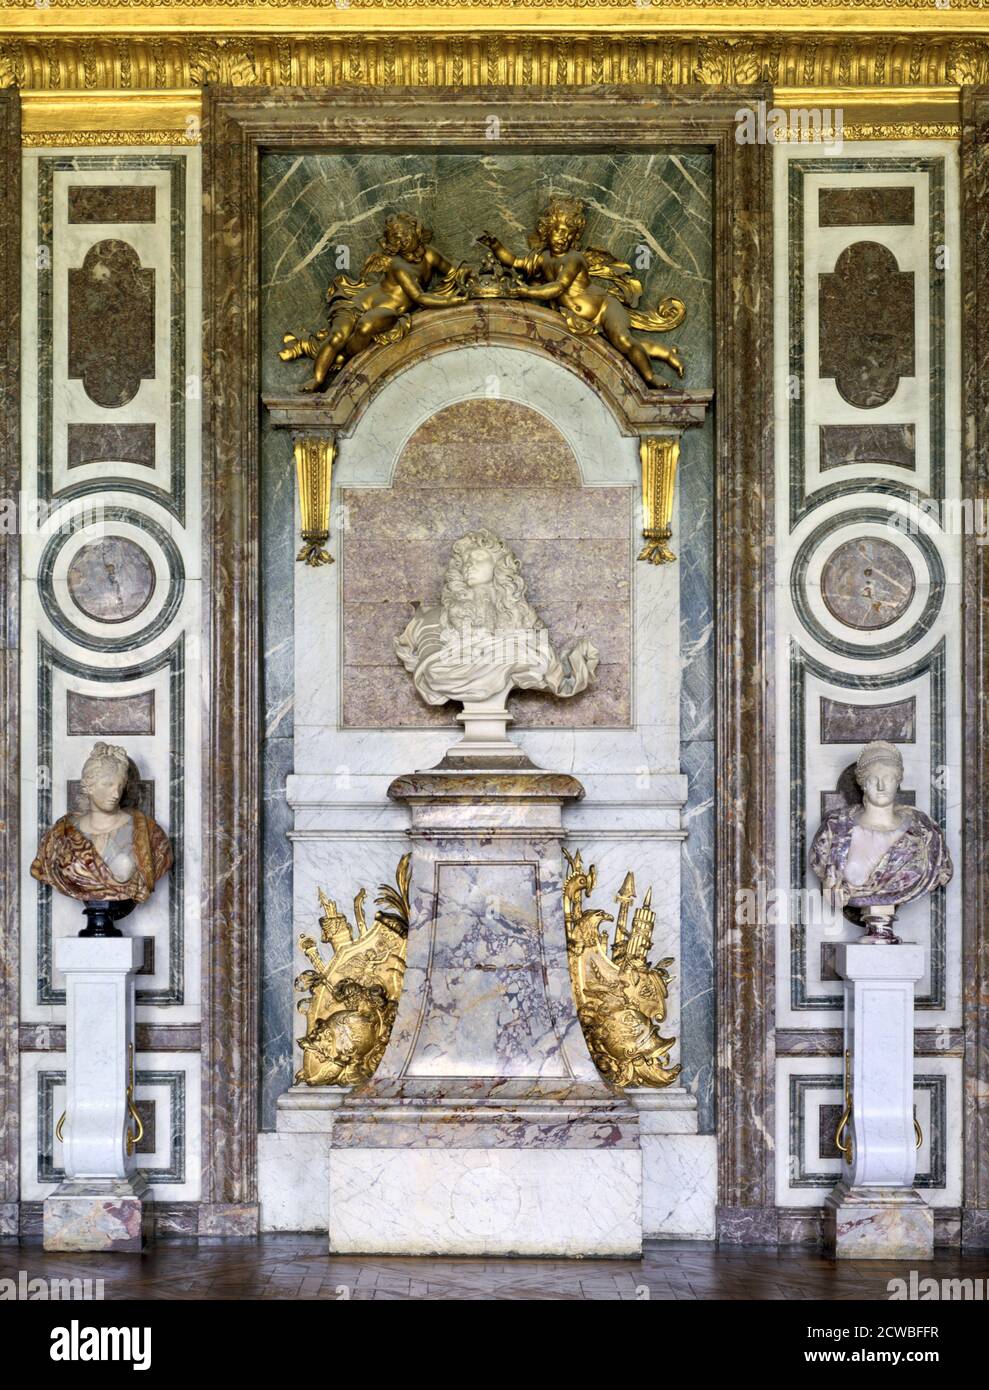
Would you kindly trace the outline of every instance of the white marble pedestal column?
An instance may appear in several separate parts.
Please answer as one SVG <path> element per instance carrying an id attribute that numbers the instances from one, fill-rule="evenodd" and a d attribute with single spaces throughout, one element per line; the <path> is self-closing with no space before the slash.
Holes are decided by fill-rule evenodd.
<path id="1" fill-rule="evenodd" d="M 923 948 L 915 945 L 838 944 L 835 967 L 845 982 L 845 1050 L 850 1054 L 852 1087 L 852 1120 L 846 1131 L 853 1149 L 844 1162 L 844 1178 L 825 1201 L 825 1241 L 837 1258 L 876 1259 L 931 1259 L 933 1251 L 933 1212 L 913 1186 L 916 1164 L 913 1061 L 914 1041 L 914 985 L 924 972 Z"/>
<path id="2" fill-rule="evenodd" d="M 370 1085 L 346 1097 L 335 1113 L 329 1157 L 329 1242 L 333 1252 L 481 1255 L 639 1255 L 643 1234 L 638 1111 L 604 1084 L 588 1052 L 575 1011 L 569 974 L 562 906 L 562 805 L 583 795 L 581 784 L 569 776 L 537 771 L 454 770 L 412 774 L 393 783 L 388 794 L 410 807 L 412 850 L 411 920 L 403 991 L 389 1045 Z"/>
<path id="3" fill-rule="evenodd" d="M 134 1155 L 127 1152 L 127 1135 L 133 1124 L 128 1105 L 128 1090 L 133 1081 L 135 973 L 143 961 L 143 944 L 139 938 L 93 938 L 69 937 L 55 942 L 55 966 L 65 974 L 67 995 L 66 1036 L 67 1099 L 63 1135 L 65 1181 L 43 1202 L 43 1248 L 55 1251 L 139 1252 L 144 1244 L 147 1184 L 136 1172 Z"/>

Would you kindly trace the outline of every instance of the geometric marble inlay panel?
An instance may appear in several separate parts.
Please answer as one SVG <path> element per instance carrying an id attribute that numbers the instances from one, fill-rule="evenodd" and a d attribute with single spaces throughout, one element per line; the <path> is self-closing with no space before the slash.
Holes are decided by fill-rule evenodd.
<path id="1" fill-rule="evenodd" d="M 73 468 L 90 463 L 115 462 L 135 464 L 154 468 L 156 462 L 155 453 L 156 428 L 154 424 L 114 424 L 70 423 L 67 428 L 67 468 Z"/>
<path id="2" fill-rule="evenodd" d="M 92 185 L 71 185 L 68 189 L 68 223 L 73 224 L 153 223 L 156 218 L 156 189 L 152 186 Z"/>
<path id="3" fill-rule="evenodd" d="M 821 577 L 821 591 L 824 602 L 833 616 L 848 626 L 863 630 L 884 628 L 899 619 L 909 606 L 915 590 L 914 570 L 904 552 L 890 542 L 874 537 L 859 537 L 847 541 L 837 547 L 825 563 Z"/>
<path id="4" fill-rule="evenodd" d="M 829 424 L 819 426 L 820 454 L 819 468 L 821 472 L 851 464 L 874 463 L 916 470 L 916 428 L 913 424 L 891 425 L 847 425 Z"/>
<path id="5" fill-rule="evenodd" d="M 142 380 L 155 377 L 155 270 L 141 267 L 139 256 L 132 246 L 120 240 L 104 240 L 89 248 L 81 268 L 71 268 L 68 273 L 68 377 L 81 378 L 87 395 L 99 406 L 116 409 L 128 403 L 136 394 Z"/>
<path id="6" fill-rule="evenodd" d="M 819 294 L 820 344 L 819 376 L 834 379 L 838 392 L 849 404 L 862 408 L 875 408 L 889 401 L 896 391 L 900 377 L 914 375 L 914 273 L 900 271 L 895 257 L 888 247 L 876 242 L 860 242 L 846 248 L 838 258 L 833 273 L 821 273 Z"/>
<path id="7" fill-rule="evenodd" d="M 821 697 L 821 744 L 865 743 L 876 740 L 892 742 L 914 743 L 916 738 L 916 698 L 912 696 L 900 701 L 877 705 L 851 704 L 825 697 Z"/>
<path id="8" fill-rule="evenodd" d="M 819 190 L 819 223 L 820 227 L 863 225 L 875 226 L 886 225 L 912 225 L 914 221 L 914 189 L 910 186 L 861 187 L 857 186 L 823 187 Z"/>
<path id="9" fill-rule="evenodd" d="M 153 736 L 155 731 L 155 692 L 151 690 L 133 694 L 102 697 L 69 690 L 66 696 L 66 732 L 68 736 L 107 736 L 136 735 Z"/>

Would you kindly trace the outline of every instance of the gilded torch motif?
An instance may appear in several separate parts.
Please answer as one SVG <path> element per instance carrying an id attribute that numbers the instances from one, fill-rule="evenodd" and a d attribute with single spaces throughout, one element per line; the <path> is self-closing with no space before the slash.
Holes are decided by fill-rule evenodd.
<path id="1" fill-rule="evenodd" d="M 671 957 L 652 965 L 649 961 L 655 922 L 650 887 L 640 907 L 629 913 L 637 895 L 633 875 L 628 872 L 615 899 L 619 907 L 613 941 L 603 924 L 616 920 L 602 909 L 584 909 L 584 899 L 596 886 L 596 870 L 592 864 L 585 872 L 579 851 L 573 856 L 563 850 L 569 870 L 563 892 L 569 964 L 577 1011 L 591 1055 L 603 1076 L 618 1088 L 641 1086 L 662 1087 L 672 1084 L 682 1067 L 666 1065 L 677 1039 L 662 1036 L 658 1026 L 665 1020 Z"/>
<path id="2" fill-rule="evenodd" d="M 380 884 L 376 914 L 369 929 L 364 912 L 365 889 L 361 888 L 354 900 L 356 929 L 320 889 L 322 942 L 331 946 L 333 955 L 324 962 L 314 938 L 302 934 L 298 944 L 312 966 L 297 977 L 295 988 L 309 992 L 296 1006 L 306 1015 L 306 1034 L 300 1041 L 304 1062 L 295 1079 L 297 1084 L 350 1086 L 365 1083 L 374 1074 L 386 1047 L 395 1018 L 404 975 L 409 918 L 410 854 L 401 858 L 396 873 L 396 886 Z"/>

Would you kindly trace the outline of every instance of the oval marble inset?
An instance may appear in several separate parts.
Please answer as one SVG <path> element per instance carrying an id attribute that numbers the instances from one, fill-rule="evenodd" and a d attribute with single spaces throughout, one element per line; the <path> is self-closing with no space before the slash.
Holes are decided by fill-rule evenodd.
<path id="1" fill-rule="evenodd" d="M 132 540 L 122 537 L 108 537 L 80 548 L 68 569 L 67 582 L 71 598 L 80 611 L 90 618 L 105 623 L 120 623 L 135 617 L 145 608 L 154 593 L 156 577 L 152 561 L 146 552 Z"/>
<path id="2" fill-rule="evenodd" d="M 915 593 L 914 571 L 905 553 L 889 541 L 872 537 L 859 537 L 840 544 L 825 563 L 821 576 L 821 590 L 823 601 L 833 616 L 847 626 L 861 630 L 874 630 L 889 626 L 905 613 Z"/>

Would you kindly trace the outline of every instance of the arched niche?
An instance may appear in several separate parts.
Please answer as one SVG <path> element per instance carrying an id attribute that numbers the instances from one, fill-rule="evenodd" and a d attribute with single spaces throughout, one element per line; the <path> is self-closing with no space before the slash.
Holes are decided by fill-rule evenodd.
<path id="1" fill-rule="evenodd" d="M 307 396 L 295 390 L 264 396 L 273 425 L 301 431 L 308 428 L 327 430 L 343 438 L 351 436 L 359 420 L 381 393 L 419 364 L 434 361 L 465 348 L 513 348 L 563 369 L 556 381 L 582 384 L 600 406 L 607 408 L 620 435 L 634 437 L 662 429 L 679 430 L 701 425 L 713 394 L 709 391 L 649 388 L 632 366 L 598 334 L 574 335 L 558 312 L 538 305 L 506 300 L 482 300 L 415 315 L 410 332 L 397 342 L 375 346 L 350 363 L 332 379 L 324 394 Z M 295 365 L 290 371 L 301 377 L 304 369 Z"/>

